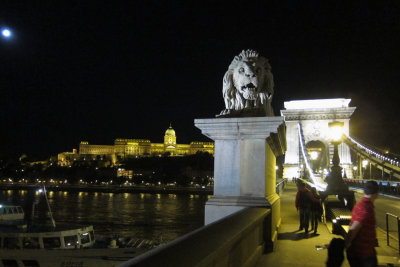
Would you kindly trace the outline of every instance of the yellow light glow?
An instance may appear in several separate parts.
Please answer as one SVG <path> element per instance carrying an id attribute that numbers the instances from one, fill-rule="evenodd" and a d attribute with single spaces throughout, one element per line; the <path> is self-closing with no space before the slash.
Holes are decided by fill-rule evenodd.
<path id="1" fill-rule="evenodd" d="M 339 141 L 342 137 L 343 133 L 343 128 L 344 124 L 343 122 L 336 121 L 329 123 L 329 124 L 331 139 L 335 141 Z"/>
<path id="2" fill-rule="evenodd" d="M 315 160 L 318 159 L 319 153 L 317 151 L 313 151 L 309 153 L 310 155 L 311 160 Z"/>
<path id="3" fill-rule="evenodd" d="M 362 163 L 363 168 L 366 168 L 367 164 L 368 166 L 369 161 L 367 160 L 363 160 Z"/>

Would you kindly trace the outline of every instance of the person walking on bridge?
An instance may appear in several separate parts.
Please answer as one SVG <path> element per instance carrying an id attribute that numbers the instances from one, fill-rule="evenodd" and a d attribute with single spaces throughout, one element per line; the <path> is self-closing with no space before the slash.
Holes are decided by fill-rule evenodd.
<path id="1" fill-rule="evenodd" d="M 318 224 L 318 223 L 321 219 L 321 218 L 323 211 L 322 207 L 321 202 L 312 202 L 311 207 L 311 230 L 314 230 L 314 234 L 317 234 Z M 311 191 L 313 194 L 314 198 L 319 199 L 321 199 L 321 197 L 315 187 L 313 187 L 312 186 Z"/>
<path id="2" fill-rule="evenodd" d="M 306 187 L 304 182 L 300 181 L 299 181 L 297 185 L 298 187 L 298 193 L 297 191 L 295 203 L 296 208 L 299 212 L 300 217 L 299 218 L 300 222 L 299 231 L 303 230 L 304 229 L 306 234 L 308 234 L 308 230 L 310 217 L 311 213 L 311 207 L 313 202 L 320 203 L 321 200 L 314 197 L 312 192 L 307 188 Z"/>
<path id="3" fill-rule="evenodd" d="M 376 218 L 373 204 L 378 196 L 379 187 L 375 181 L 367 181 L 364 187 L 364 196 L 354 207 L 352 211 L 352 217 L 349 231 L 346 237 L 345 246 L 347 249 L 347 258 L 351 267 L 365 267 L 363 266 L 373 267 L 377 267 L 377 259 L 375 247 L 376 243 Z"/>

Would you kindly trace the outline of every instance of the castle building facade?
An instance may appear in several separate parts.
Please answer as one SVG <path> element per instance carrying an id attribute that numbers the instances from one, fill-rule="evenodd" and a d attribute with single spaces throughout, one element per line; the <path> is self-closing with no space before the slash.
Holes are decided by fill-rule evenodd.
<path id="1" fill-rule="evenodd" d="M 164 143 L 151 143 L 151 141 L 147 139 L 125 139 L 119 138 L 114 140 L 114 145 L 93 145 L 86 141 L 82 141 L 79 146 L 79 152 L 75 149 L 71 152 L 65 152 L 58 154 L 58 165 L 63 166 L 71 166 L 77 160 L 99 160 L 109 162 L 109 165 L 115 165 L 120 161 L 132 157 L 157 156 L 167 155 L 170 156 L 182 156 L 195 154 L 198 152 L 207 152 L 214 155 L 214 142 L 199 142 L 195 141 L 188 144 L 177 144 L 177 139 L 175 131 L 170 124 L 170 126 L 166 131 L 164 137 Z"/>

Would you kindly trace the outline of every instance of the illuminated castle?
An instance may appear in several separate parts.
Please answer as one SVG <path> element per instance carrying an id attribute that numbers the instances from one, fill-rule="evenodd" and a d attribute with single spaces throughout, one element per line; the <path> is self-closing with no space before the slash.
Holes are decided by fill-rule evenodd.
<path id="1" fill-rule="evenodd" d="M 146 139 L 123 139 L 119 138 L 114 141 L 114 145 L 94 145 L 90 144 L 86 141 L 82 141 L 79 146 L 79 154 L 75 148 L 72 152 L 65 152 L 58 154 L 58 164 L 62 166 L 71 166 L 74 160 L 99 160 L 110 161 L 110 164 L 114 164 L 121 160 L 131 157 L 154 156 L 160 156 L 164 155 L 175 156 L 180 156 L 196 154 L 198 152 L 207 152 L 214 155 L 214 142 L 192 142 L 189 144 L 177 144 L 175 131 L 170 124 L 170 126 L 166 131 L 164 137 L 164 143 L 151 143 L 151 141 Z"/>

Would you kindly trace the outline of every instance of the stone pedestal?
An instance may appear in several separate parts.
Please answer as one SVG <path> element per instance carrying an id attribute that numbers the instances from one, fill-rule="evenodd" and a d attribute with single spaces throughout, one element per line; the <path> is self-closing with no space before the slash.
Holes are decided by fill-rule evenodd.
<path id="1" fill-rule="evenodd" d="M 286 146 L 284 134 L 284 122 L 283 117 L 247 117 L 239 118 L 195 119 L 195 126 L 200 129 L 202 133 L 215 141 L 214 187 L 214 196 L 206 202 L 205 213 L 205 225 L 225 217 L 247 207 L 259 207 L 272 208 L 276 205 L 277 209 L 273 215 L 276 220 L 280 220 L 279 209 L 279 196 L 275 193 L 276 181 L 276 173 L 275 168 L 276 156 L 284 153 Z"/>

